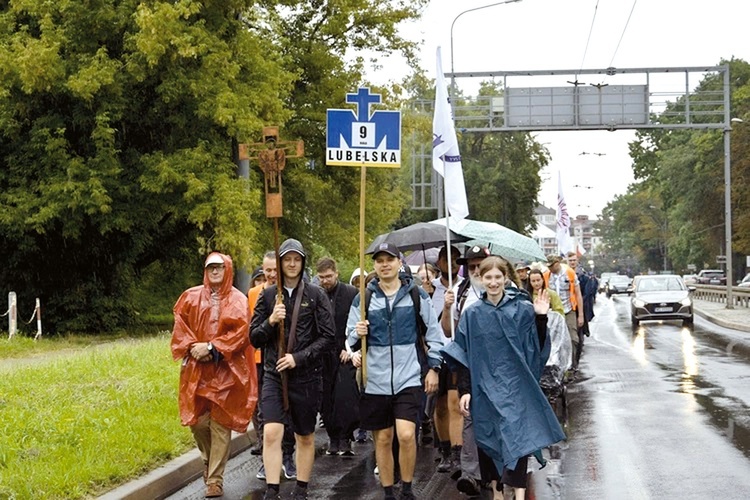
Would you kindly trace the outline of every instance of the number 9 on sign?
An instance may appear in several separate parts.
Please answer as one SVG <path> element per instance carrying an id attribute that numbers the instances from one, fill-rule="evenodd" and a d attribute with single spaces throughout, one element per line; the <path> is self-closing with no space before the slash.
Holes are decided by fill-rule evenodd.
<path id="1" fill-rule="evenodd" d="M 375 140 L 375 123 L 363 122 L 354 122 L 352 125 L 352 142 L 351 147 L 369 147 L 373 148 L 376 147 Z"/>

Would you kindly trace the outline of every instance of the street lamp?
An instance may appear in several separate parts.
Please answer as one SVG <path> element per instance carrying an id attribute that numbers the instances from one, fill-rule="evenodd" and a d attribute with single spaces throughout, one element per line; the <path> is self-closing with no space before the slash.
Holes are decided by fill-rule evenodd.
<path id="1" fill-rule="evenodd" d="M 668 268 L 667 264 L 668 246 L 668 218 L 666 210 L 664 210 L 663 215 L 662 240 L 663 244 L 660 249 L 663 259 L 663 271 L 666 275 Z M 649 205 L 649 208 L 659 210 L 657 206 Z"/>
<path id="2" fill-rule="evenodd" d="M 522 0 L 506 0 L 504 1 L 498 2 L 470 9 L 464 11 L 459 13 L 454 19 L 451 25 L 450 34 L 450 47 L 451 69 L 451 90 L 452 96 L 455 96 L 455 81 L 454 70 L 453 29 L 455 24 L 459 17 L 466 13 L 491 7 L 499 5 L 519 2 Z"/>

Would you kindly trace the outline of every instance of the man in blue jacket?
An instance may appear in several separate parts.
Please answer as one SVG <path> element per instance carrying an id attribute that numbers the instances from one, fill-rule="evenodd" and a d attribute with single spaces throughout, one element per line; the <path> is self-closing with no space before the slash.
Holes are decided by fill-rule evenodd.
<path id="1" fill-rule="evenodd" d="M 373 253 L 374 268 L 377 276 L 368 286 L 369 303 L 365 322 L 360 319 L 360 296 L 354 298 L 349 315 L 349 344 L 353 346 L 367 335 L 366 384 L 360 402 L 360 428 L 373 431 L 379 476 L 387 500 L 394 500 L 394 462 L 392 452 L 394 429 L 400 446 L 399 459 L 402 483 L 401 500 L 413 500 L 412 486 L 416 457 L 416 425 L 422 406 L 422 392 L 433 393 L 438 389 L 438 375 L 442 361 L 440 350 L 443 345 L 443 336 L 428 294 L 407 277 L 399 278 L 401 265 L 399 249 L 394 244 L 383 243 Z M 427 362 L 430 368 L 422 384 L 418 350 L 426 348 Z M 416 296 L 419 302 L 417 306 L 413 300 Z"/>

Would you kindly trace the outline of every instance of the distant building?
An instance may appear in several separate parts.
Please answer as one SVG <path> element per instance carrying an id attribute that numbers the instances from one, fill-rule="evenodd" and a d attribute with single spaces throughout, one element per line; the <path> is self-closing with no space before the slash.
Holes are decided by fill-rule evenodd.
<path id="1" fill-rule="evenodd" d="M 557 223 L 556 218 L 556 210 L 539 204 L 534 211 L 534 215 L 537 222 L 537 229 L 532 234 L 546 254 L 557 254 L 558 250 L 556 238 Z M 577 215 L 571 222 L 571 234 L 576 242 L 585 250 L 587 258 L 596 256 L 596 249 L 601 243 L 601 238 L 594 236 L 594 225 L 597 219 L 591 219 L 586 215 Z"/>

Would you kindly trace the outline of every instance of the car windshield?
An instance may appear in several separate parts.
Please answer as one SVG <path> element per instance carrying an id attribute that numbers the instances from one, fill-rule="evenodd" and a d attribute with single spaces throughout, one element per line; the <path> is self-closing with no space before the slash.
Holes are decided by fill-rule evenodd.
<path id="1" fill-rule="evenodd" d="M 681 280 L 675 277 L 659 277 L 657 278 L 641 279 L 638 283 L 637 291 L 640 292 L 667 291 L 674 291 L 685 290 L 685 286 Z"/>
<path id="2" fill-rule="evenodd" d="M 619 285 L 622 284 L 629 284 L 631 279 L 626 276 L 612 276 L 609 281 L 610 283 Z"/>

